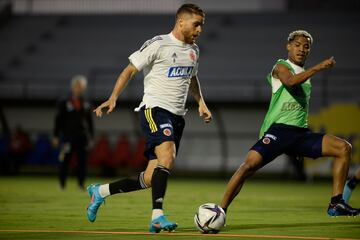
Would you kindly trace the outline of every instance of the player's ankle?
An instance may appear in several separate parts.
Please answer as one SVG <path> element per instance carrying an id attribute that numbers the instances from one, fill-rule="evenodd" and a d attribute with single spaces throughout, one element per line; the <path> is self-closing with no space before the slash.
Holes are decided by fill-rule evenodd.
<path id="1" fill-rule="evenodd" d="M 331 200 L 331 204 L 335 204 L 341 202 L 341 201 L 343 198 L 342 194 L 338 194 L 338 195 L 332 197 Z"/>
<path id="2" fill-rule="evenodd" d="M 153 220 L 163 215 L 164 215 L 164 214 L 162 209 L 153 209 L 152 212 L 152 220 Z"/>

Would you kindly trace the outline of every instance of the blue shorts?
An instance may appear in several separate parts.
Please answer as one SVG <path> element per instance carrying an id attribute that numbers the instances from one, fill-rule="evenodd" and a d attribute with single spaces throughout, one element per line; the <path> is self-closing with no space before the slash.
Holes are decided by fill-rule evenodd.
<path id="1" fill-rule="evenodd" d="M 141 126 L 146 142 L 144 156 L 150 160 L 157 159 L 155 152 L 155 147 L 166 141 L 173 141 L 176 146 L 176 152 L 178 152 L 180 142 L 185 124 L 184 118 L 182 116 L 176 115 L 160 107 L 148 108 L 144 107 L 140 109 L 140 116 Z"/>
<path id="2" fill-rule="evenodd" d="M 299 156 L 313 158 L 317 158 L 322 156 L 322 142 L 324 134 L 320 133 L 315 133 L 307 128 L 302 128 L 288 125 L 284 124 L 273 124 L 260 140 L 250 149 L 254 150 L 261 154 L 263 158 L 263 165 L 265 165 L 273 160 L 278 156 L 284 153 L 293 156 Z"/>

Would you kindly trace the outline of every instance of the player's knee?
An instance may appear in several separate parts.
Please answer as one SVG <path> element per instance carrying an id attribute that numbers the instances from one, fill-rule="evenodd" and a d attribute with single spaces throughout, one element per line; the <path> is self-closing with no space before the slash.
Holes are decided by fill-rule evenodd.
<path id="1" fill-rule="evenodd" d="M 260 158 L 256 155 L 255 156 L 250 154 L 247 157 L 247 158 L 243 164 L 241 165 L 242 171 L 249 176 L 256 172 L 261 166 L 262 159 Z"/>
<path id="2" fill-rule="evenodd" d="M 255 165 L 246 161 L 246 162 L 243 163 L 240 167 L 241 170 L 244 174 L 249 175 L 253 174 L 256 170 L 257 169 Z"/>
<path id="3" fill-rule="evenodd" d="M 352 150 L 352 145 L 348 142 L 346 140 L 342 140 L 339 144 L 339 152 L 340 156 L 342 156 L 346 158 L 350 158 Z"/>
<path id="4" fill-rule="evenodd" d="M 174 158 L 170 157 L 169 158 L 165 158 L 160 161 L 159 162 L 160 165 L 168 169 L 172 169 L 173 164 L 174 160 Z"/>
<path id="5" fill-rule="evenodd" d="M 149 171 L 147 172 L 145 172 L 144 175 L 144 181 L 146 185 L 146 186 L 150 188 L 151 187 L 151 183 L 153 172 L 152 170 L 151 172 Z"/>
<path id="6" fill-rule="evenodd" d="M 159 156 L 158 157 L 158 161 L 159 165 L 163 166 L 168 169 L 170 169 L 172 168 L 175 157 L 175 153 L 172 151 L 165 151 Z"/>

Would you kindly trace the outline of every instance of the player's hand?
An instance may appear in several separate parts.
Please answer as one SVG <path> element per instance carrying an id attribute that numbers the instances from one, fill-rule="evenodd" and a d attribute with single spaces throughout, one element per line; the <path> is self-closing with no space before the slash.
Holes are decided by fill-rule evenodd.
<path id="1" fill-rule="evenodd" d="M 200 104 L 199 107 L 199 116 L 203 118 L 206 123 L 207 123 L 211 122 L 212 118 L 212 115 L 208 108 L 207 109 L 206 105 Z"/>
<path id="2" fill-rule="evenodd" d="M 110 98 L 109 99 L 96 108 L 93 112 L 95 112 L 97 117 L 102 117 L 103 112 L 101 111 L 105 108 L 106 109 L 107 107 L 108 111 L 107 109 L 107 114 L 111 113 L 115 107 L 116 105 L 116 99 Z"/>
<path id="3" fill-rule="evenodd" d="M 333 56 L 330 58 L 325 60 L 318 64 L 320 69 L 325 69 L 333 67 L 336 63 L 335 59 Z"/>
<path id="4" fill-rule="evenodd" d="M 53 147 L 56 148 L 59 146 L 60 142 L 59 138 L 57 137 L 53 137 L 52 142 Z"/>
<path id="5" fill-rule="evenodd" d="M 86 147 L 86 148 L 89 152 L 94 146 L 94 140 L 93 139 L 89 139 L 88 143 Z"/>

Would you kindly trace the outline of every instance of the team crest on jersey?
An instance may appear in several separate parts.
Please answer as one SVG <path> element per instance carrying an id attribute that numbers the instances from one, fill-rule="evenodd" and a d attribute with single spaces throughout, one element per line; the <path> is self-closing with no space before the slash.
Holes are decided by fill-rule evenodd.
<path id="1" fill-rule="evenodd" d="M 267 145 L 268 144 L 269 144 L 271 140 L 269 139 L 271 138 L 266 137 L 264 138 L 263 138 L 262 142 Z"/>
<path id="2" fill-rule="evenodd" d="M 169 78 L 178 77 L 190 77 L 192 73 L 193 69 L 193 66 L 180 66 L 176 67 L 170 67 L 168 72 L 168 76 Z"/>
<path id="3" fill-rule="evenodd" d="M 166 136 L 171 136 L 172 133 L 170 129 L 169 128 L 165 128 L 163 131 L 163 134 Z"/>
<path id="4" fill-rule="evenodd" d="M 196 53 L 195 55 L 194 51 L 190 51 L 190 54 L 189 54 L 191 61 L 195 62 L 196 60 Z"/>

